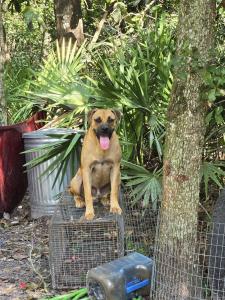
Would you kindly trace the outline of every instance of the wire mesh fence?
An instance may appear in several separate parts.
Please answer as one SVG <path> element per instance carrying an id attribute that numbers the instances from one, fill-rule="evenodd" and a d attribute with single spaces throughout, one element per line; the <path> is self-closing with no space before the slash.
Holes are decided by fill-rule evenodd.
<path id="1" fill-rule="evenodd" d="M 157 226 L 158 209 L 153 209 L 151 203 L 146 206 L 143 205 L 142 201 L 136 202 L 131 189 L 126 188 L 123 192 L 124 215 L 125 227 L 125 253 L 128 254 L 136 251 L 149 257 L 153 256 L 155 242 L 155 238 Z"/>
<path id="2" fill-rule="evenodd" d="M 195 229 L 190 232 L 190 226 L 181 221 L 182 224 L 174 224 L 170 225 L 164 217 L 163 221 L 159 219 L 159 223 L 156 238 L 154 257 L 155 264 L 151 296 L 151 299 L 162 300 L 225 300 L 225 295 L 225 225 L 224 223 L 199 221 L 196 225 L 191 227 Z M 165 238 L 162 231 L 162 223 L 170 227 L 170 232 Z M 178 227 L 182 228 L 183 232 L 182 236 L 177 234 Z"/>
<path id="3" fill-rule="evenodd" d="M 150 205 L 144 208 L 141 203 L 135 203 L 130 190 L 126 189 L 122 194 L 121 199 L 123 210 L 123 216 L 113 215 L 109 213 L 109 208 L 104 208 L 101 203 L 95 205 L 95 212 L 96 216 L 93 221 L 85 221 L 84 216 L 84 209 L 76 208 L 72 197 L 64 192 L 60 197 L 59 204 L 50 223 L 49 239 L 50 255 L 50 265 L 53 288 L 72 288 L 85 286 L 86 282 L 86 272 L 92 268 L 115 259 L 122 256 L 136 251 L 152 258 L 154 247 L 156 226 L 157 224 L 157 211 L 152 209 Z"/>
<path id="4" fill-rule="evenodd" d="M 55 212 L 50 225 L 49 241 L 50 251 L 50 263 L 53 288 L 72 288 L 81 287 L 86 285 L 86 277 L 87 271 L 94 267 L 113 260 L 124 255 L 124 225 L 122 216 L 109 214 L 109 209 L 105 208 L 101 205 L 95 205 L 95 212 L 96 218 L 92 221 L 86 221 L 84 218 L 84 209 L 76 208 L 72 197 L 64 193 L 61 197 L 58 207 Z"/>
<path id="5" fill-rule="evenodd" d="M 61 197 L 58 207 L 50 223 L 50 262 L 53 288 L 72 288 L 85 286 L 87 270 L 132 252 L 136 251 L 154 259 L 154 269 L 152 281 L 152 289 L 150 298 L 156 300 L 225 300 L 225 223 L 221 222 L 224 218 L 225 212 L 221 213 L 221 206 L 219 206 L 212 222 L 199 221 L 190 227 L 190 222 L 180 219 L 180 224 L 169 218 L 158 216 L 158 210 L 152 208 L 151 203 L 146 207 L 141 202 L 135 203 L 130 189 L 123 192 L 123 216 L 109 214 L 109 208 L 105 208 L 100 204 L 95 204 L 96 218 L 92 221 L 84 221 L 84 209 L 76 209 L 72 197 L 64 193 Z"/>

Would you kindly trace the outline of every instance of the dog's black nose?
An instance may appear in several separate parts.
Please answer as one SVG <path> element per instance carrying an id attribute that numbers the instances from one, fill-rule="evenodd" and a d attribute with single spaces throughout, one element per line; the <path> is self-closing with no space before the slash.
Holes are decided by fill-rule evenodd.
<path id="1" fill-rule="evenodd" d="M 103 124 L 101 127 L 102 132 L 107 133 L 109 129 L 108 125 Z"/>

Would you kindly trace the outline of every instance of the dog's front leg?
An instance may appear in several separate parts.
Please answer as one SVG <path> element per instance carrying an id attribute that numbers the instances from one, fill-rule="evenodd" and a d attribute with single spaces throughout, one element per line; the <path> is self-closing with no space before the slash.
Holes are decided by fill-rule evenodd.
<path id="1" fill-rule="evenodd" d="M 111 186 L 110 205 L 110 212 L 120 214 L 122 213 L 122 211 L 119 205 L 118 198 L 119 200 L 119 195 L 120 177 L 120 165 L 119 163 L 115 163 L 111 171 L 110 178 L 111 182 Z"/>
<path id="2" fill-rule="evenodd" d="M 91 185 L 92 185 L 91 180 L 91 171 L 89 167 L 86 167 L 82 169 L 82 174 L 84 190 L 85 199 L 86 207 L 85 218 L 88 220 L 92 220 L 94 217 L 93 198 L 92 200 Z"/>

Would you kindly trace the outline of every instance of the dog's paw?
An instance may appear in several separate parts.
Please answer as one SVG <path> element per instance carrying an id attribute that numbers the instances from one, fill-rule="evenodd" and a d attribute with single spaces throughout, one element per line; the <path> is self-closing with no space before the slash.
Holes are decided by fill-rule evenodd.
<path id="1" fill-rule="evenodd" d="M 84 208 L 85 206 L 85 202 L 82 198 L 78 197 L 75 197 L 75 204 L 76 208 Z"/>
<path id="2" fill-rule="evenodd" d="M 122 210 L 119 205 L 115 206 L 111 206 L 110 208 L 110 212 L 114 214 L 118 214 L 121 215 L 122 211 Z"/>
<path id="3" fill-rule="evenodd" d="M 85 214 L 85 219 L 88 220 L 93 220 L 94 219 L 94 215 L 95 216 L 93 211 L 86 211 Z"/>

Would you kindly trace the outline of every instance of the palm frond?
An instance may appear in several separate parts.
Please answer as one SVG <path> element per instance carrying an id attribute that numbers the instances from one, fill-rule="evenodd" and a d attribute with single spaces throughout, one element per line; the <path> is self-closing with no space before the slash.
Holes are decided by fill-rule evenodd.
<path id="1" fill-rule="evenodd" d="M 200 172 L 201 178 L 202 178 L 204 182 L 205 192 L 206 198 L 208 194 L 208 185 L 210 181 L 214 182 L 215 184 L 221 188 L 223 187 L 223 179 L 225 176 L 225 170 L 224 172 L 225 166 L 225 162 L 219 161 L 221 162 L 212 162 L 214 161 L 208 162 L 204 161 L 201 167 Z"/>
<path id="2" fill-rule="evenodd" d="M 161 183 L 161 170 L 156 172 L 151 172 L 143 167 L 123 160 L 122 163 L 122 179 L 125 183 L 125 186 L 130 189 L 130 193 L 134 204 L 142 200 L 142 205 L 145 207 L 151 205 L 153 209 L 156 209 L 158 201 L 161 197 L 162 190 Z"/>
<path id="3" fill-rule="evenodd" d="M 71 173 L 74 174 L 79 165 L 80 151 L 81 146 L 80 145 L 80 140 L 83 135 L 82 132 L 77 132 L 74 136 L 74 134 L 61 135 L 61 139 L 59 141 L 46 144 L 40 147 L 31 149 L 23 152 L 24 154 L 28 153 L 33 152 L 37 153 L 37 157 L 28 162 L 24 165 L 29 169 L 37 166 L 51 159 L 53 159 L 49 165 L 41 175 L 42 176 L 48 176 L 57 170 L 57 172 L 54 180 L 53 185 L 54 186 L 56 182 L 59 175 L 61 176 L 60 183 L 61 185 L 66 172 L 68 166 L 71 170 Z M 55 138 L 55 135 L 48 135 L 49 138 Z M 57 138 L 59 139 L 60 134 L 57 134 Z"/>

